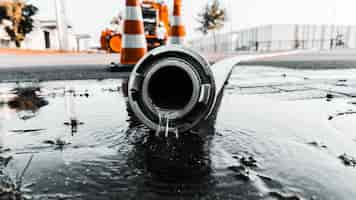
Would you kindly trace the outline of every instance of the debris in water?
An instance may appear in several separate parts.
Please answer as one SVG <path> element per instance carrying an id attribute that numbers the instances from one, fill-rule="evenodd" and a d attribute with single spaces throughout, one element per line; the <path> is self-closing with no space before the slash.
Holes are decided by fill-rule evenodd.
<path id="1" fill-rule="evenodd" d="M 55 141 L 49 140 L 47 140 L 42 143 L 46 144 L 55 145 L 56 144 Z"/>
<path id="2" fill-rule="evenodd" d="M 21 173 L 17 173 L 14 179 L 7 175 L 2 171 L 0 171 L 0 199 L 13 200 L 18 200 L 27 199 L 23 193 L 26 188 L 24 188 L 29 186 L 30 185 L 23 186 L 23 181 L 24 177 L 32 162 L 34 155 L 31 155 L 26 165 L 22 171 Z"/>
<path id="3" fill-rule="evenodd" d="M 338 158 L 342 160 L 342 161 L 345 166 L 356 167 L 356 159 L 354 157 L 350 156 L 345 153 L 345 154 L 339 156 Z"/>
<path id="4" fill-rule="evenodd" d="M 84 97 L 89 98 L 90 96 L 90 95 L 88 91 L 89 90 L 85 90 L 83 93 L 79 93 L 79 97 Z M 78 95 L 74 95 L 72 96 L 76 96 Z"/>
<path id="5" fill-rule="evenodd" d="M 237 178 L 244 181 L 249 181 L 251 180 L 250 176 L 250 172 L 249 171 L 246 167 L 242 166 L 232 166 L 228 167 L 228 169 L 236 173 L 235 176 Z"/>
<path id="6" fill-rule="evenodd" d="M 261 175 L 257 175 L 258 177 L 265 181 L 271 182 L 272 180 L 273 182 L 273 179 L 269 177 Z"/>
<path id="7" fill-rule="evenodd" d="M 233 158 L 239 160 L 240 162 L 243 166 L 255 168 L 258 167 L 257 162 L 257 160 L 252 156 L 244 156 L 234 155 Z"/>
<path id="8" fill-rule="evenodd" d="M 274 191 L 270 192 L 269 193 L 270 196 L 278 199 L 279 200 L 300 200 L 302 199 L 298 196 L 294 195 L 288 195 L 284 194 Z"/>
<path id="9" fill-rule="evenodd" d="M 12 183 L 10 178 L 6 175 L 0 174 L 0 199 L 7 200 L 20 200 L 21 198 L 21 194 L 20 192 L 16 190 L 16 187 L 14 183 Z"/>
<path id="10" fill-rule="evenodd" d="M 306 144 L 320 148 L 327 149 L 328 148 L 327 145 L 320 143 L 319 143 L 315 141 L 312 142 L 310 142 Z"/>
<path id="11" fill-rule="evenodd" d="M 264 175 L 258 174 L 257 173 L 257 177 L 261 179 L 266 185 L 267 186 L 270 188 L 276 188 L 274 189 L 284 188 L 285 186 L 280 182 L 270 177 Z"/>
<path id="12" fill-rule="evenodd" d="M 71 128 L 71 130 L 72 134 L 77 133 L 78 129 L 79 124 L 80 125 L 84 125 L 84 122 L 79 122 L 79 121 L 75 119 L 71 119 L 70 122 L 64 122 L 64 125 L 72 127 Z"/>
<path id="13" fill-rule="evenodd" d="M 257 162 L 258 161 L 251 156 L 247 157 L 249 158 L 243 157 L 241 158 L 240 161 L 244 166 L 251 167 L 258 167 Z"/>
<path id="14" fill-rule="evenodd" d="M 11 149 L 9 148 L 4 148 L 0 146 L 0 154 L 6 153 L 11 151 Z"/>
<path id="15" fill-rule="evenodd" d="M 47 140 L 42 143 L 47 144 L 54 146 L 56 146 L 56 149 L 58 149 L 62 150 L 64 147 L 64 146 L 72 144 L 69 142 L 67 142 L 59 138 L 53 141 L 54 140 Z"/>
<path id="16" fill-rule="evenodd" d="M 0 156 L 0 166 L 6 167 L 13 158 L 12 156 L 6 157 L 4 157 Z"/>
<path id="17" fill-rule="evenodd" d="M 354 105 L 356 105 L 356 101 L 353 101 L 349 102 L 349 104 Z"/>
<path id="18" fill-rule="evenodd" d="M 24 133 L 38 132 L 46 130 L 47 129 L 26 129 L 24 130 L 12 130 L 9 132 L 17 133 L 21 133 L 19 134 Z"/>
<path id="19" fill-rule="evenodd" d="M 26 113 L 22 116 L 19 116 L 20 119 L 25 121 L 31 119 L 35 117 L 36 115 L 32 113 Z"/>
<path id="20" fill-rule="evenodd" d="M 63 124 L 67 126 L 71 126 L 84 125 L 84 122 L 79 122 L 75 120 L 71 120 L 70 122 L 64 122 Z"/>
<path id="21" fill-rule="evenodd" d="M 103 88 L 102 91 L 105 92 L 120 92 L 121 91 L 121 87 L 119 85 L 118 87 L 113 89 L 114 88 Z"/>
<path id="22" fill-rule="evenodd" d="M 331 101 L 334 97 L 334 95 L 329 93 L 326 95 L 326 97 L 327 101 Z"/>
<path id="23" fill-rule="evenodd" d="M 336 113 L 335 115 L 331 116 L 329 116 L 328 120 L 332 120 L 336 118 L 337 117 L 348 115 L 356 114 L 356 112 L 352 110 L 349 110 L 345 112 Z"/>
<path id="24" fill-rule="evenodd" d="M 20 191 L 21 191 L 23 183 L 23 179 L 27 171 L 30 166 L 33 159 L 34 155 L 31 155 L 31 156 L 28 161 L 25 167 L 21 173 L 16 176 L 16 182 L 17 190 Z"/>

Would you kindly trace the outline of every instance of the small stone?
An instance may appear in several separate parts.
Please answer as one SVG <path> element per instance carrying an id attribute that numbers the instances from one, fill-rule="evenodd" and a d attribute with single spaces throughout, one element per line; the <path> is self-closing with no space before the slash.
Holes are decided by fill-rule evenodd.
<path id="1" fill-rule="evenodd" d="M 327 99 L 331 99 L 334 98 L 334 95 L 330 94 L 327 94 L 326 97 Z"/>
<path id="2" fill-rule="evenodd" d="M 228 169 L 234 172 L 235 172 L 237 173 L 233 176 L 236 178 L 240 180 L 247 181 L 251 180 L 250 176 L 250 172 L 243 166 L 232 166 L 228 167 Z"/>
<path id="3" fill-rule="evenodd" d="M 324 148 L 324 149 L 328 148 L 327 145 L 319 143 L 315 141 L 311 142 L 307 143 L 307 144 L 320 148 Z"/>
<path id="4" fill-rule="evenodd" d="M 247 158 L 243 157 L 240 159 L 240 162 L 244 165 L 248 167 L 258 167 L 257 164 L 257 160 L 256 160 L 251 156 Z"/>
<path id="5" fill-rule="evenodd" d="M 55 145 L 55 142 L 51 140 L 47 140 L 42 143 L 46 144 Z"/>
<path id="6" fill-rule="evenodd" d="M 356 159 L 354 157 L 350 156 L 345 153 L 345 154 L 339 156 L 338 158 L 342 160 L 342 161 L 345 166 L 356 167 Z"/>

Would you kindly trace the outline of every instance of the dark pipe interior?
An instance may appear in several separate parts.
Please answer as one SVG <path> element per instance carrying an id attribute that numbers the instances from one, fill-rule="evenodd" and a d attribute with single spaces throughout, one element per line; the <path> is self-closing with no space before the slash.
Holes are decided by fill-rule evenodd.
<path id="1" fill-rule="evenodd" d="M 162 109 L 173 109 L 171 110 L 183 109 L 189 102 L 192 96 L 193 90 L 193 84 L 191 79 L 187 73 L 183 70 L 177 67 L 171 66 L 160 69 L 156 72 L 152 77 L 150 82 L 148 86 L 148 93 L 153 102 L 154 105 Z"/>

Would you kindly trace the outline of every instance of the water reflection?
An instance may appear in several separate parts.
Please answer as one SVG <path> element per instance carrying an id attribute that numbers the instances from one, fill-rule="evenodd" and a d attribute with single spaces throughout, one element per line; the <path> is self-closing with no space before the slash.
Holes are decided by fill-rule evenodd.
<path id="1" fill-rule="evenodd" d="M 41 108 L 48 105 L 48 101 L 43 98 L 40 94 L 41 90 L 39 87 L 27 86 L 29 87 L 22 87 L 18 86 L 3 94 L 0 100 L 0 110 L 3 117 L 9 116 L 13 114 L 17 114 L 18 118 L 24 120 L 28 120 L 36 116 L 36 114 L 39 110 Z"/>
<path id="2" fill-rule="evenodd" d="M 24 178 L 25 185 L 30 185 L 27 194 L 35 199 L 152 199 L 156 200 L 179 199 L 326 199 L 353 199 L 356 195 L 354 188 L 356 177 L 354 168 L 345 167 L 341 159 L 351 163 L 355 156 L 355 145 L 349 128 L 354 122 L 352 115 L 328 121 L 326 113 L 335 113 L 353 108 L 349 103 L 345 109 L 340 103 L 342 99 L 329 102 L 322 100 L 303 100 L 283 102 L 271 101 L 262 95 L 236 95 L 235 92 L 225 97 L 218 123 L 218 134 L 214 134 L 215 116 L 201 124 L 198 130 L 183 134 L 177 140 L 174 136 L 166 138 L 157 137 L 143 126 L 132 113 L 121 93 L 125 93 L 125 88 L 117 89 L 122 80 L 107 80 L 109 81 L 53 82 L 42 83 L 42 93 L 35 92 L 38 98 L 44 98 L 49 101 L 49 105 L 23 111 L 10 109 L 7 104 L 0 105 L 0 118 L 5 120 L 0 125 L 0 156 L 4 157 L 4 164 L 8 163 L 8 156 L 14 156 L 7 168 L 13 174 L 17 173 L 16 169 L 22 170 L 33 153 L 35 155 L 30 167 Z M 86 123 L 77 130 L 77 134 L 71 135 L 68 128 L 62 124 L 70 119 L 65 107 L 65 97 L 62 92 L 69 83 L 78 86 L 77 90 L 85 91 L 74 99 L 77 110 L 76 117 Z M 36 116 L 28 120 L 17 119 L 16 114 L 24 112 Z M 339 128 L 343 127 L 347 136 L 334 131 L 326 121 Z M 307 122 L 307 126 L 300 126 L 301 122 Z M 90 96 L 84 94 L 88 87 Z M 5 90 L 0 84 L 0 92 Z"/>
<path id="3" fill-rule="evenodd" d="M 27 130 L 27 125 L 39 128 L 46 128 L 42 131 L 20 134 L 8 134 L 6 141 L 16 155 L 14 165 L 22 167 L 28 159 L 28 153 L 34 153 L 35 157 L 28 174 L 26 178 L 27 182 L 36 183 L 31 187 L 30 195 L 37 199 L 56 199 L 60 197 L 72 199 L 191 199 L 205 197 L 214 199 L 214 194 L 217 190 L 217 178 L 213 168 L 212 148 L 215 129 L 215 115 L 192 132 L 181 134 L 178 139 L 173 135 L 167 138 L 157 137 L 155 133 L 146 129 L 137 119 L 130 109 L 125 93 L 125 88 L 108 93 L 103 90 L 102 85 L 94 83 L 97 88 L 91 88 L 95 93 L 88 98 L 73 98 L 78 112 L 74 115 L 86 123 L 78 129 L 78 133 L 73 135 L 68 134 L 67 127 L 63 126 L 63 122 L 70 116 L 64 106 L 66 96 L 62 95 L 58 98 L 48 98 L 51 104 L 34 118 L 26 122 L 21 120 L 9 120 L 6 131 L 20 127 Z M 88 88 L 87 81 L 82 86 Z M 222 176 L 231 173 L 224 171 Z M 44 125 L 43 120 L 49 123 Z M 48 89 L 48 84 L 43 90 Z M 52 86 L 58 87 L 58 83 Z M 124 99 L 120 98 L 123 93 Z M 124 123 L 125 119 L 129 123 Z"/>
<path id="4" fill-rule="evenodd" d="M 8 106 L 12 109 L 19 111 L 30 111 L 34 112 L 38 111 L 41 107 L 48 105 L 48 101 L 47 101 L 43 98 L 39 96 L 40 88 L 38 87 L 28 87 L 24 88 L 18 87 L 13 90 L 13 94 L 17 95 L 16 96 L 8 102 Z"/>
<path id="5" fill-rule="evenodd" d="M 146 199 L 163 199 L 169 197 L 179 196 L 188 198 L 199 197 L 209 194 L 209 189 L 211 189 L 215 183 L 211 174 L 212 170 L 211 164 L 210 151 L 213 137 L 215 132 L 214 125 L 216 115 L 201 124 L 200 128 L 193 132 L 181 133 L 179 137 L 174 137 L 174 133 L 168 137 L 159 137 L 154 131 L 146 130 L 133 113 L 128 102 L 126 102 L 128 115 L 129 129 L 127 133 L 131 134 L 133 130 L 139 128 L 141 132 L 145 132 L 140 139 L 136 140 L 133 150 L 133 156 L 128 158 L 128 162 L 134 161 L 136 168 L 146 170 L 149 176 L 145 176 L 145 180 L 143 184 L 140 188 L 144 190 L 139 198 Z M 127 82 L 123 80 L 123 92 L 126 85 L 127 87 Z M 124 91 L 123 95 L 127 97 Z M 138 133 L 134 130 L 134 134 Z"/>
<path id="6" fill-rule="evenodd" d="M 193 197 L 199 197 L 209 194 L 209 189 L 213 187 L 214 183 L 211 173 L 212 169 L 211 167 L 210 150 L 212 136 L 203 138 L 197 135 L 189 133 L 183 134 L 178 138 L 174 137 L 167 138 L 157 137 L 154 131 L 148 131 L 141 128 L 141 135 L 145 130 L 146 134 L 135 140 L 133 147 L 127 159 L 127 163 L 133 168 L 145 172 L 141 174 L 142 180 L 138 186 L 138 190 L 136 193 L 140 199 L 165 199 L 178 196 L 185 197 L 189 199 Z M 128 131 L 130 135 L 132 129 Z M 138 123 L 134 121 L 132 123 Z"/>

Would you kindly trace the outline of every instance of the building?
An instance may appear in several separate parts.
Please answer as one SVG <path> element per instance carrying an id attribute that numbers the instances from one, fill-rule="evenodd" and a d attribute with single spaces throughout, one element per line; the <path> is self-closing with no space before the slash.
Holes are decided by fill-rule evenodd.
<path id="1" fill-rule="evenodd" d="M 61 50 L 60 42 L 59 33 L 56 20 L 35 20 L 33 29 L 31 33 L 27 34 L 24 40 L 21 44 L 21 49 L 44 50 Z M 67 50 L 72 51 L 83 50 L 87 50 L 89 47 L 90 35 L 85 35 L 86 37 L 80 34 L 75 34 L 75 33 L 71 25 L 68 25 L 68 45 Z M 15 48 L 15 44 L 11 41 L 8 35 L 5 30 L 5 25 L 0 24 L 0 48 Z"/>
<path id="2" fill-rule="evenodd" d="M 34 17 L 34 27 L 32 31 L 26 35 L 19 34 L 16 36 L 21 36 L 21 44 L 21 48 L 25 49 L 40 50 L 65 50 L 69 51 L 86 50 L 89 48 L 89 43 L 90 37 L 86 34 L 75 34 L 73 28 L 66 19 L 63 1 L 59 0 L 54 1 L 56 9 L 56 20 L 45 20 Z M 25 5 L 25 1 L 21 0 L 0 0 L 0 48 L 16 48 L 15 43 L 10 38 L 7 30 L 12 30 L 15 26 L 17 28 L 22 17 L 22 10 Z"/>
<path id="3" fill-rule="evenodd" d="M 11 27 L 12 25 L 10 21 L 6 20 L 2 20 L 2 23 L 0 23 L 0 47 L 5 46 L 9 46 L 10 44 L 11 39 L 6 30 L 6 27 Z"/>
<path id="4" fill-rule="evenodd" d="M 338 25 L 291 25 L 285 24 L 283 25 L 269 25 L 256 27 L 232 32 L 228 33 L 218 34 L 215 36 L 217 51 L 221 52 L 238 51 L 275 51 L 297 49 L 320 49 L 322 50 L 340 48 L 356 48 L 356 26 Z M 205 36 L 204 40 L 200 38 L 191 41 L 190 44 L 197 50 L 210 52 L 215 50 L 213 36 Z M 199 41 L 208 41 L 203 43 Z"/>

